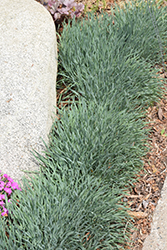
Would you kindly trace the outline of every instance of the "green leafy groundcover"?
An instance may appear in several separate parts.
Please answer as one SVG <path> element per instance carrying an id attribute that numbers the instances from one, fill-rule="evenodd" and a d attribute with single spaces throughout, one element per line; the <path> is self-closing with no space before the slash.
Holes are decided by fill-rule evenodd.
<path id="1" fill-rule="evenodd" d="M 123 249 L 125 242 L 129 242 L 130 218 L 127 212 L 126 204 L 122 202 L 125 186 L 132 182 L 134 176 L 143 165 L 141 158 L 147 153 L 146 143 L 148 132 L 145 128 L 144 115 L 147 107 L 162 96 L 161 82 L 153 65 L 161 61 L 159 41 L 164 49 L 167 32 L 167 21 L 166 8 L 159 8 L 155 5 L 150 6 L 143 2 L 129 4 L 122 10 L 117 7 L 114 11 L 114 16 L 109 16 L 104 13 L 97 17 L 92 15 L 80 21 L 74 21 L 64 28 L 59 47 L 59 71 L 63 82 L 71 92 L 72 104 L 67 108 L 57 109 L 60 119 L 55 120 L 51 130 L 49 146 L 45 144 L 46 148 L 45 156 L 35 153 L 36 158 L 40 161 L 41 171 L 30 180 L 24 180 L 23 191 L 14 193 L 12 204 L 8 203 L 9 217 L 0 219 L 0 249 L 15 250 L 26 249 L 41 250 L 70 250 Z M 73 101 L 77 95 L 78 101 Z M 158 36 L 155 28 L 158 27 Z"/>

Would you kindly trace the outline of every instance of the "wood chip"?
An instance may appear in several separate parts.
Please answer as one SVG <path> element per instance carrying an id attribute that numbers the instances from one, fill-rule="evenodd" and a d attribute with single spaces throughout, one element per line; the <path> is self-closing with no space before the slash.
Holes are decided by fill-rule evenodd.
<path id="1" fill-rule="evenodd" d="M 144 208 L 145 209 L 146 209 L 149 203 L 147 201 L 143 200 L 142 204 Z"/>
<path id="2" fill-rule="evenodd" d="M 144 244 L 143 243 L 139 238 L 138 241 L 140 244 Z"/>
<path id="3" fill-rule="evenodd" d="M 138 218 L 145 218 L 149 215 L 147 213 L 143 212 L 136 212 L 128 211 L 128 214 L 133 217 Z"/>
<path id="4" fill-rule="evenodd" d="M 150 193 L 143 199 L 147 200 L 152 194 L 153 193 Z"/>
<path id="5" fill-rule="evenodd" d="M 161 106 L 158 111 L 158 117 L 162 122 L 163 116 L 163 112 L 161 108 Z"/>
<path id="6" fill-rule="evenodd" d="M 141 195 L 126 195 L 127 198 L 143 198 L 143 196 Z"/>

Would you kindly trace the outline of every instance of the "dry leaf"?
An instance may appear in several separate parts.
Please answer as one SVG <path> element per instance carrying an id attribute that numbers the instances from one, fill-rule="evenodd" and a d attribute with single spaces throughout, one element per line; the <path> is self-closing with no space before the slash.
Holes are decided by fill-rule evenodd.
<path id="1" fill-rule="evenodd" d="M 156 173 L 158 171 L 156 167 L 153 165 L 152 166 L 153 173 Z"/>
<path id="2" fill-rule="evenodd" d="M 152 194 L 153 193 L 149 193 L 145 198 L 146 201 Z"/>
<path id="3" fill-rule="evenodd" d="M 150 204 L 151 211 L 154 211 L 155 207 L 153 204 Z"/>

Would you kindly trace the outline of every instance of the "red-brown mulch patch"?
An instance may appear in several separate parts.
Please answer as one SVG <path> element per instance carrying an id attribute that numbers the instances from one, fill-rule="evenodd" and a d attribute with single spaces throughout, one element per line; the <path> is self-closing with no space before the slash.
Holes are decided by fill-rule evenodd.
<path id="1" fill-rule="evenodd" d="M 167 172 L 167 91 L 160 103 L 155 103 L 154 106 L 148 109 L 146 121 L 150 122 L 148 128 L 150 128 L 151 132 L 148 140 L 150 144 L 150 151 L 147 155 L 145 159 L 143 159 L 144 163 L 144 169 L 135 177 L 139 178 L 135 184 L 131 191 L 129 191 L 129 195 L 125 197 L 128 205 L 131 210 L 129 213 L 135 218 L 133 223 L 136 229 L 131 231 L 131 237 L 132 243 L 124 249 L 138 250 L 142 250 L 144 240 L 149 234 L 151 230 L 151 226 L 153 213 L 159 200 L 161 196 L 161 191 Z M 164 72 L 161 76 L 167 79 L 167 76 Z"/>

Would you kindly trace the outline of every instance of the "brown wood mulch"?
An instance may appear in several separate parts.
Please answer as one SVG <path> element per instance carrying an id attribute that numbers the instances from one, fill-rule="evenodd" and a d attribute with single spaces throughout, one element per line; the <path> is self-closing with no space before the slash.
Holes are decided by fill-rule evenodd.
<path id="1" fill-rule="evenodd" d="M 134 182 L 134 187 L 130 190 L 128 196 L 125 197 L 125 200 L 132 211 L 128 213 L 135 219 L 133 223 L 136 229 L 131 231 L 131 237 L 132 243 L 124 249 L 141 250 L 143 246 L 143 242 L 149 234 L 151 230 L 151 226 L 153 213 L 159 200 L 161 196 L 161 191 L 167 172 L 167 92 L 165 92 L 162 100 L 158 103 L 154 103 L 153 106 L 148 108 L 146 120 L 149 122 L 149 126 L 148 126 L 151 130 L 148 141 L 150 145 L 150 150 L 144 160 L 144 169 L 135 177 L 139 178 L 135 184 Z M 161 76 L 165 79 L 167 85 L 167 74 L 162 72 Z"/>

